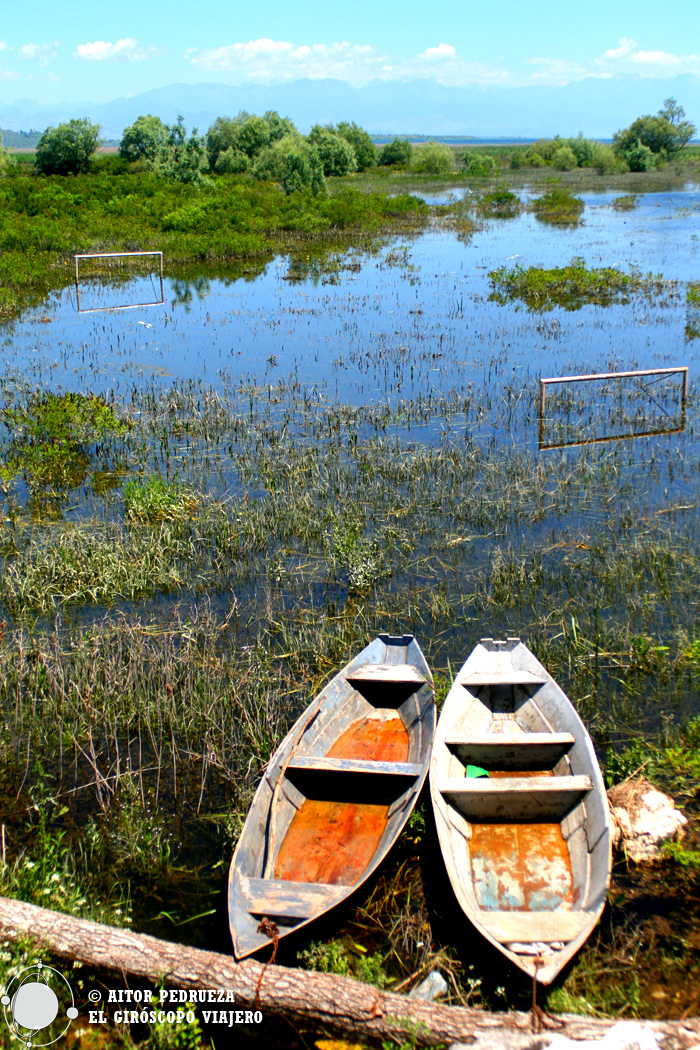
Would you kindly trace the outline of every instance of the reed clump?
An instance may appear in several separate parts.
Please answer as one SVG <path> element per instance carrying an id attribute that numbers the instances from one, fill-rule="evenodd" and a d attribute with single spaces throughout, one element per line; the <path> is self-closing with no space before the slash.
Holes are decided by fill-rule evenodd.
<path id="1" fill-rule="evenodd" d="M 643 274 L 635 269 L 625 273 L 613 267 L 588 268 L 583 258 L 575 257 L 568 266 L 550 268 L 517 266 L 500 268 L 488 273 L 494 289 L 491 299 L 503 305 L 517 299 L 533 310 L 548 311 L 559 305 L 568 310 L 576 310 L 587 304 L 607 306 L 617 302 L 627 303 L 633 294 L 662 295 L 670 290 L 661 275 Z"/>

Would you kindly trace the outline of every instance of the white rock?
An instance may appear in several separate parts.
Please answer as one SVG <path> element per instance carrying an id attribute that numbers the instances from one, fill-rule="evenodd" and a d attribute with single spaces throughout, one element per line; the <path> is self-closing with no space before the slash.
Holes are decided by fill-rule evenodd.
<path id="1" fill-rule="evenodd" d="M 676 807 L 672 799 L 656 789 L 641 777 L 610 789 L 608 796 L 617 833 L 616 840 L 620 839 L 629 859 L 635 862 L 655 860 L 661 856 L 661 844 L 667 840 L 682 837 L 687 819 Z"/>
<path id="2" fill-rule="evenodd" d="M 446 993 L 448 989 L 447 983 L 442 975 L 439 971 L 434 970 L 416 987 L 409 993 L 409 997 L 431 1001 Z"/>

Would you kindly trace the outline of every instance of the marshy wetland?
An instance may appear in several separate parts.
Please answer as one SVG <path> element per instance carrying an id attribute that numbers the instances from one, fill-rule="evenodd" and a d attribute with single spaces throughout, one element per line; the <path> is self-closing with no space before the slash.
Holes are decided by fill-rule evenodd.
<path id="1" fill-rule="evenodd" d="M 521 636 L 572 699 L 592 736 L 609 784 L 639 771 L 672 793 L 692 819 L 687 839 L 652 869 L 616 859 L 610 901 L 597 932 L 546 997 L 548 1009 L 673 1018 L 697 1013 L 700 939 L 700 682 L 698 489 L 700 468 L 697 367 L 700 350 L 700 192 L 696 184 L 578 193 L 582 205 L 534 209 L 530 202 L 558 189 L 550 183 L 486 201 L 490 186 L 474 183 L 413 190 L 429 204 L 401 204 L 411 223 L 322 240 L 298 236 L 264 259 L 166 266 L 163 306 L 116 311 L 153 290 L 152 275 L 103 270 L 81 288 L 81 302 L 102 310 L 79 314 L 74 289 L 65 282 L 13 310 L 0 330 L 0 383 L 3 411 L 0 612 L 2 891 L 32 902 L 228 952 L 224 889 L 230 857 L 262 770 L 281 738 L 324 682 L 380 631 L 415 633 L 433 670 L 439 702 L 478 638 Z M 280 960 L 405 990 L 435 967 L 447 975 L 452 1001 L 503 1008 L 527 1005 L 532 989 L 451 915 L 443 890 L 429 808 L 421 803 L 379 876 L 353 906 L 280 954 Z M 541 426 L 539 378 L 688 365 L 686 402 L 676 375 L 550 387 Z"/>

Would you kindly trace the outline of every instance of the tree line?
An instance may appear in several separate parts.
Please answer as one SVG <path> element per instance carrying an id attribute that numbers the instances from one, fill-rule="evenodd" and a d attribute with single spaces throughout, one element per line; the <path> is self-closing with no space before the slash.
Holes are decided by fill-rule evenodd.
<path id="1" fill-rule="evenodd" d="M 432 141 L 414 148 L 407 138 L 397 137 L 378 150 L 368 132 L 353 122 L 313 126 L 308 135 L 302 135 L 291 120 L 271 110 L 259 117 L 242 110 L 236 117 L 218 117 L 205 134 L 188 133 L 181 115 L 173 126 L 150 114 L 140 117 L 124 130 L 119 149 L 120 160 L 153 171 L 157 176 L 200 186 L 208 184 L 210 175 L 245 174 L 279 183 L 288 194 L 305 187 L 315 195 L 326 193 L 326 177 L 343 176 L 381 166 L 410 169 L 418 173 L 446 174 L 454 169 L 454 152 L 446 145 Z M 511 168 L 551 166 L 564 171 L 586 166 L 601 172 L 648 171 L 676 156 L 697 131 L 674 98 L 668 98 L 656 115 L 644 115 L 614 135 L 611 147 L 579 134 L 578 138 L 539 140 L 526 150 L 518 149 L 511 154 Z M 47 128 L 36 145 L 35 172 L 45 175 L 81 174 L 89 170 L 91 159 L 100 144 L 100 126 L 84 118 Z M 469 149 L 462 158 L 467 175 L 490 176 L 496 167 L 493 157 Z M 0 171 L 9 167 L 9 155 L 0 148 Z"/>

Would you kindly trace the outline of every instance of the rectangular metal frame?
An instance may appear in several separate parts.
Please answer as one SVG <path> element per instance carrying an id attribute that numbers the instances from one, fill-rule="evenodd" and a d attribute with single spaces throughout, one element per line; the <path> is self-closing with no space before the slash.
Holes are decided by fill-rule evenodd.
<path id="1" fill-rule="evenodd" d="M 650 369 L 591 374 L 582 376 L 572 376 L 540 378 L 539 446 L 539 450 L 545 450 L 590 444 L 635 437 L 660 435 L 682 432 L 685 427 L 685 416 L 688 382 L 688 366 L 675 366 L 667 368 Z M 683 377 L 681 391 L 681 417 L 680 426 L 673 428 L 634 432 L 612 436 L 585 439 L 577 441 L 549 444 L 544 444 L 544 430 L 546 395 L 547 384 L 556 384 L 626 378 L 657 375 L 679 374 Z"/>
<path id="2" fill-rule="evenodd" d="M 124 310 L 164 304 L 163 257 L 163 251 L 139 251 L 135 252 L 87 253 L 74 255 L 75 265 L 75 278 L 77 305 L 79 313 L 101 312 L 103 310 Z M 90 259 L 124 258 L 131 257 L 145 257 L 148 256 L 159 256 L 159 270 L 161 299 L 155 301 L 143 303 L 129 304 L 121 306 L 98 307 L 92 308 L 81 308 L 80 303 L 79 280 L 79 260 Z"/>

